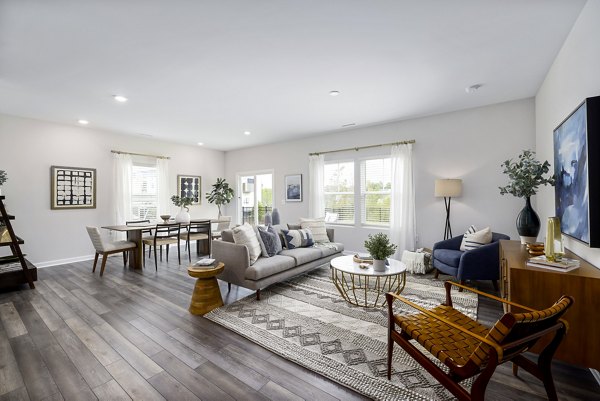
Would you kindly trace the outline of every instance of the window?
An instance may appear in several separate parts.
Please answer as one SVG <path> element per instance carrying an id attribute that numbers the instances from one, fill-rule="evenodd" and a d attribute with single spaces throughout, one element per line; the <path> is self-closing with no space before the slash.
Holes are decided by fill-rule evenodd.
<path id="1" fill-rule="evenodd" d="M 157 218 L 158 202 L 158 170 L 156 166 L 143 165 L 134 163 L 132 167 L 131 196 L 132 215 L 134 220 L 143 220 L 148 219 L 153 220 Z"/>
<path id="2" fill-rule="evenodd" d="M 390 221 L 391 191 L 391 158 L 380 158 L 376 159 L 361 160 L 361 223 L 367 225 L 388 226 Z"/>
<path id="3" fill-rule="evenodd" d="M 247 222 L 253 225 L 264 223 L 264 218 L 267 213 L 272 213 L 273 207 L 273 173 L 268 173 L 258 174 L 238 175 L 239 192 L 238 192 L 240 200 L 238 214 L 241 217 L 239 221 L 243 223 Z"/>
<path id="4" fill-rule="evenodd" d="M 326 221 L 341 224 L 354 224 L 355 220 L 354 183 L 354 162 L 350 161 L 342 162 L 336 162 L 326 163 L 324 167 L 324 197 L 326 217 Z"/>

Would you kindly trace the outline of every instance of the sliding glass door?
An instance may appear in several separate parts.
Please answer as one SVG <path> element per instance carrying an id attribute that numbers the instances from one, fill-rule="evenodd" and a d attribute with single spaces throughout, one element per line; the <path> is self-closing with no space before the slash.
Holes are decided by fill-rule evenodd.
<path id="1" fill-rule="evenodd" d="M 264 218 L 265 214 L 272 211 L 273 203 L 273 172 L 258 172 L 260 173 L 244 174 L 238 175 L 238 220 L 242 224 L 246 222 L 253 225 L 264 224 Z"/>

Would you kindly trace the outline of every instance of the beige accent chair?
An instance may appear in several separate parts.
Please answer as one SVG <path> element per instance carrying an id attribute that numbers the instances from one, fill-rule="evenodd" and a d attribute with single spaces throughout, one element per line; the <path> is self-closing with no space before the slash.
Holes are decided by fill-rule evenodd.
<path id="1" fill-rule="evenodd" d="M 223 230 L 225 230 L 229 229 L 231 224 L 232 216 L 221 216 L 214 231 L 212 231 L 212 240 L 221 239 L 221 234 Z"/>
<path id="2" fill-rule="evenodd" d="M 132 249 L 134 249 L 138 246 L 133 242 L 123 240 L 119 241 L 110 241 L 102 236 L 98 227 L 93 227 L 87 226 L 86 229 L 95 249 L 95 255 L 93 268 L 93 272 L 95 272 L 99 255 L 103 256 L 100 273 L 100 277 L 103 275 L 108 255 L 119 253 L 123 253 L 123 261 L 125 266 L 127 262 L 127 252 Z"/>

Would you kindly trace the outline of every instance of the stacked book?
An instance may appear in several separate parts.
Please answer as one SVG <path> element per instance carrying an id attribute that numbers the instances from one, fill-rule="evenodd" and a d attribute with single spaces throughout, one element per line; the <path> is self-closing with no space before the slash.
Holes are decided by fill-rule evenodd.
<path id="1" fill-rule="evenodd" d="M 548 261 L 545 255 L 540 255 L 542 256 L 533 257 L 528 260 L 527 265 L 534 267 L 547 269 L 555 271 L 566 272 L 577 269 L 580 265 L 580 261 L 578 260 L 566 258 L 562 257 L 560 261 Z"/>

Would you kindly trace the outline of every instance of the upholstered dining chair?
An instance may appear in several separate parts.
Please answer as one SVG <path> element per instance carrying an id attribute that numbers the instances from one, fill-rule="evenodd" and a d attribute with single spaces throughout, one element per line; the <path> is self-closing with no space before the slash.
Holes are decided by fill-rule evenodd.
<path id="1" fill-rule="evenodd" d="M 233 216 L 221 216 L 214 231 L 212 231 L 211 238 L 212 240 L 216 240 L 221 239 L 221 232 L 230 228 L 232 217 Z"/>
<path id="2" fill-rule="evenodd" d="M 394 343 L 398 344 L 459 400 L 484 400 L 486 387 L 497 366 L 508 361 L 513 362 L 513 374 L 517 375 L 519 366 L 538 378 L 542 380 L 549 400 L 558 400 L 551 373 L 551 361 L 568 328 L 567 322 L 561 318 L 574 301 L 572 297 L 564 295 L 549 308 L 539 311 L 449 281 L 444 283 L 446 291 L 446 303 L 429 310 L 417 305 L 398 295 L 391 293 L 386 294 L 389 318 L 388 329 L 388 380 L 393 372 L 391 366 Z M 496 301 L 502 302 L 525 312 L 521 313 L 506 313 L 489 329 L 452 307 L 451 286 L 465 289 Z M 551 336 L 550 340 L 540 353 L 537 365 L 522 354 L 533 347 L 542 336 Z M 393 314 L 393 302 L 397 299 L 420 312 L 413 314 Z M 410 340 L 414 340 L 447 367 L 447 373 L 413 344 Z M 462 381 L 475 376 L 470 392 L 460 385 Z"/>
<path id="3" fill-rule="evenodd" d="M 149 253 L 154 249 L 155 270 L 157 270 L 158 260 L 156 249 L 157 247 L 161 247 L 161 262 L 162 260 L 162 246 L 166 244 L 166 259 L 168 263 L 169 249 L 170 244 L 177 244 L 178 259 L 178 263 L 181 264 L 180 247 L 180 237 L 181 227 L 180 223 L 169 223 L 165 224 L 157 224 L 154 229 L 154 235 L 149 238 L 143 238 L 142 241 L 145 247 L 147 244 L 150 248 Z"/>
<path id="4" fill-rule="evenodd" d="M 181 239 L 186 241 L 186 249 L 188 253 L 188 258 L 191 263 L 191 241 L 201 241 L 206 240 L 208 243 L 208 254 L 211 255 L 211 223 L 209 219 L 204 221 L 192 221 L 187 227 L 186 231 L 180 234 Z"/>
<path id="5" fill-rule="evenodd" d="M 123 253 L 123 258 L 124 266 L 126 266 L 127 260 L 127 251 L 137 248 L 136 243 L 128 241 L 110 241 L 103 237 L 98 227 L 87 226 L 86 229 L 95 249 L 95 255 L 93 269 L 93 274 L 95 271 L 99 256 L 102 255 L 102 261 L 100 273 L 100 276 L 103 276 L 107 260 L 108 255 L 119 253 Z"/>

